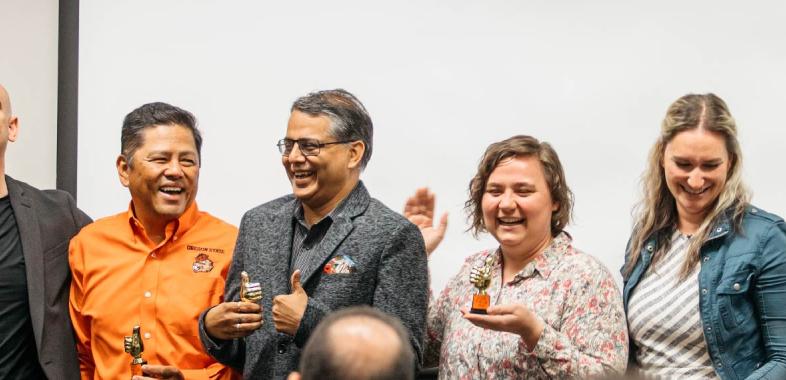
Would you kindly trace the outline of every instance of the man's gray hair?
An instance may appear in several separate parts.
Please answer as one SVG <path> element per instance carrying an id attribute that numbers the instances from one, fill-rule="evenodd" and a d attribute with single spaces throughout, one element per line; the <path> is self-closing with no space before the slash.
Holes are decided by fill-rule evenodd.
<path id="1" fill-rule="evenodd" d="M 373 138 L 373 125 L 370 117 L 364 106 L 354 95 L 343 89 L 316 91 L 299 98 L 292 104 L 291 111 L 299 111 L 312 116 L 327 116 L 331 121 L 331 135 L 339 141 L 362 141 L 365 146 L 365 151 L 361 161 L 361 169 L 365 168 L 370 160 L 372 154 Z"/>

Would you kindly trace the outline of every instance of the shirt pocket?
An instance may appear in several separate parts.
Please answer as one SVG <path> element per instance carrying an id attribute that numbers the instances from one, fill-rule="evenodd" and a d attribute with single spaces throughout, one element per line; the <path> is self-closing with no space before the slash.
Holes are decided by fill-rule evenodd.
<path id="1" fill-rule="evenodd" d="M 754 317 L 753 300 L 750 293 L 754 287 L 755 273 L 751 270 L 740 270 L 722 278 L 716 290 L 718 301 L 719 312 L 724 325 L 728 329 L 733 329 L 747 320 Z"/>
<path id="2" fill-rule="evenodd" d="M 180 290 L 179 295 L 170 298 L 168 304 L 169 311 L 166 313 L 172 316 L 168 324 L 175 334 L 187 336 L 198 336 L 198 321 L 199 315 L 209 307 L 218 304 L 220 300 L 220 296 L 223 292 L 223 282 L 220 278 L 208 277 L 206 276 L 198 281 L 180 284 Z"/>

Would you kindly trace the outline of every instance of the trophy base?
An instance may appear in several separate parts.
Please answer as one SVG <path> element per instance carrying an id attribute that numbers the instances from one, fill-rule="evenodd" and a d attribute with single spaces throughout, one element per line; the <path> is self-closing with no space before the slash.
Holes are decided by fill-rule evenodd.
<path id="1" fill-rule="evenodd" d="M 146 362 L 148 361 L 143 361 L 139 363 L 132 363 L 130 367 L 131 367 L 132 378 L 134 376 L 141 376 L 143 375 L 142 366 L 148 363 Z"/>
<path id="2" fill-rule="evenodd" d="M 487 309 L 490 305 L 490 296 L 487 294 L 474 294 L 472 301 L 472 305 L 470 313 L 477 314 L 487 314 Z"/>

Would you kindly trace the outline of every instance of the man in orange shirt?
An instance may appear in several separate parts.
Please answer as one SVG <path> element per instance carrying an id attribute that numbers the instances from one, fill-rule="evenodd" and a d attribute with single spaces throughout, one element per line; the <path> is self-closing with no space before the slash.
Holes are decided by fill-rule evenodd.
<path id="1" fill-rule="evenodd" d="M 131 202 L 127 211 L 99 220 L 83 229 L 69 244 L 69 261 L 73 275 L 70 292 L 70 312 L 77 338 L 82 379 L 127 379 L 132 377 L 131 356 L 124 351 L 124 336 L 131 335 L 133 327 L 139 325 L 144 349 L 141 357 L 151 365 L 142 366 L 143 376 L 177 379 L 229 379 L 236 376 L 231 370 L 204 353 L 198 335 L 197 315 L 206 308 L 223 301 L 223 289 L 237 234 L 236 228 L 207 213 L 198 210 L 195 202 L 201 157 L 201 136 L 192 113 L 164 103 L 145 104 L 127 115 L 122 126 L 121 153 L 116 163 L 121 183 L 130 190 Z"/>

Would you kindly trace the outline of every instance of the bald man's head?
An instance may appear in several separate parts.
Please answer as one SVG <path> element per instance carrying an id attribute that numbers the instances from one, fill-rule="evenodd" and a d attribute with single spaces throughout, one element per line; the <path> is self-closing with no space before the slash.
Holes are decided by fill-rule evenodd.
<path id="1" fill-rule="evenodd" d="M 16 139 L 18 127 L 18 119 L 12 114 L 10 97 L 4 86 L 0 83 L 0 159 L 4 159 L 6 148 L 8 141 L 15 141 Z"/>
<path id="2" fill-rule="evenodd" d="M 4 86 L 0 83 L 0 112 L 2 112 L 4 117 L 12 117 L 10 97 L 7 91 Z"/>
<path id="3" fill-rule="evenodd" d="M 330 315 L 322 322 L 311 336 L 302 353 L 300 365 L 303 380 L 320 379 L 346 379 L 351 380 L 372 379 L 376 380 L 399 379 L 414 379 L 415 359 L 409 340 L 409 335 L 398 320 L 370 307 L 363 306 L 344 309 Z"/>

